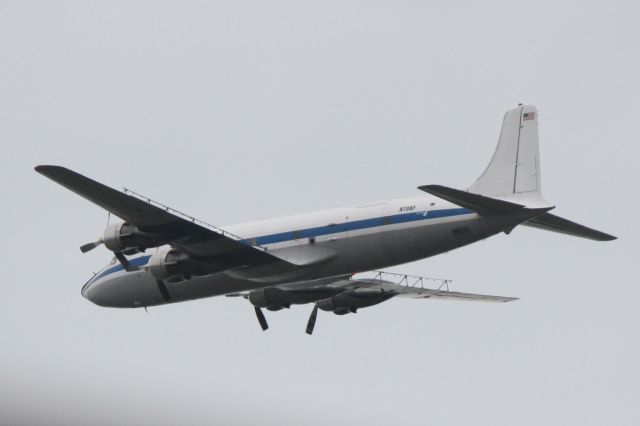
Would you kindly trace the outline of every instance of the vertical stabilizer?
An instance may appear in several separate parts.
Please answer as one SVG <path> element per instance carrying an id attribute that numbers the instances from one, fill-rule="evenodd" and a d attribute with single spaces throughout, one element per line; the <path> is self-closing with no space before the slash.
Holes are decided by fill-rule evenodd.
<path id="1" fill-rule="evenodd" d="M 599 241 L 616 240 L 615 236 L 596 230 L 547 212 L 555 207 L 545 201 L 541 193 L 540 166 L 538 135 L 538 113 L 535 107 L 530 105 L 520 105 L 505 114 L 501 131 L 495 152 L 487 168 L 474 184 L 469 187 L 466 192 L 439 185 L 422 185 L 419 189 L 482 215 L 531 214 L 530 217 L 522 217 L 521 224 L 541 229 Z"/>
<path id="2" fill-rule="evenodd" d="M 540 162 L 538 136 L 538 113 L 535 107 L 530 105 L 521 105 L 516 108 L 508 111 L 505 115 L 497 147 L 487 168 L 477 181 L 467 189 L 471 192 L 488 196 L 498 197 L 511 196 L 515 195 L 519 198 L 541 199 Z"/>

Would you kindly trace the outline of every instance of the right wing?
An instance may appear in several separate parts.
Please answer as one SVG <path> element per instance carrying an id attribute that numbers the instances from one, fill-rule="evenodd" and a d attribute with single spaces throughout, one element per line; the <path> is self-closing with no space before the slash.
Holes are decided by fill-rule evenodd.
<path id="1" fill-rule="evenodd" d="M 261 308 L 266 308 L 273 311 L 282 309 L 294 304 L 315 303 L 307 324 L 306 333 L 312 335 L 319 310 L 332 311 L 336 314 L 356 313 L 359 309 L 379 304 L 396 296 L 423 299 L 431 298 L 470 301 L 497 302 L 503 303 L 517 300 L 517 298 L 468 293 L 455 292 L 448 290 L 449 280 L 437 279 L 376 271 L 374 278 L 354 278 L 350 276 L 341 276 L 310 281 L 282 284 L 240 293 L 227 294 L 228 297 L 245 297 L 253 306 L 262 330 L 268 329 L 268 324 Z M 436 282 L 441 284 L 438 288 L 425 287 L 426 282 Z"/>
<path id="2" fill-rule="evenodd" d="M 275 285 L 274 287 L 291 294 L 312 294 L 321 290 L 335 290 L 336 294 L 343 292 L 350 292 L 354 294 L 387 293 L 406 298 L 426 299 L 431 298 L 447 300 L 481 301 L 486 302 L 511 302 L 519 298 L 450 291 L 448 287 L 450 280 L 421 277 L 379 271 L 375 271 L 377 275 L 373 278 L 357 278 L 347 275 L 316 280 Z M 429 288 L 424 285 L 429 282 L 440 283 L 440 288 Z M 233 294 L 233 296 L 244 296 L 250 293 L 249 292 Z"/>
<path id="3" fill-rule="evenodd" d="M 188 220 L 150 203 L 111 188 L 66 168 L 52 165 L 36 166 L 36 171 L 90 201 L 146 232 L 165 234 L 170 236 L 172 245 L 185 253 L 197 258 L 214 260 L 224 268 L 248 267 L 270 275 L 293 272 L 299 268 L 294 265 L 275 256 L 262 249 L 254 247 L 222 231 L 218 232 L 202 225 L 193 220 Z"/>
<path id="4" fill-rule="evenodd" d="M 396 296 L 409 298 L 424 299 L 433 298 L 447 300 L 474 301 L 491 302 L 508 302 L 518 300 L 518 298 L 470 293 L 457 292 L 446 289 L 436 289 L 417 286 L 405 285 L 386 280 L 376 278 L 374 279 L 353 279 L 338 281 L 328 285 L 342 288 L 346 291 L 361 292 L 368 292 L 376 291 L 395 294 Z"/>

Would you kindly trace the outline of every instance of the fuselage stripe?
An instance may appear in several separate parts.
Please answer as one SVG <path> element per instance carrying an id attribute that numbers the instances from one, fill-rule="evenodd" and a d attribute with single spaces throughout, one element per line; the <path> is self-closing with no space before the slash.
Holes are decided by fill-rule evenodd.
<path id="1" fill-rule="evenodd" d="M 431 219 L 462 215 L 474 212 L 465 208 L 452 208 L 422 212 L 414 212 L 359 220 L 322 226 L 261 236 L 249 239 L 242 240 L 243 243 L 250 245 L 266 245 L 301 239 L 312 238 L 319 236 L 341 233 L 371 228 L 417 221 Z M 124 269 L 122 265 L 118 263 L 106 269 L 98 274 L 89 281 L 87 285 L 107 275 L 120 271 Z M 143 266 L 147 264 L 151 256 L 147 255 L 131 259 L 130 260 L 131 265 L 138 266 Z"/>
<path id="2" fill-rule="evenodd" d="M 414 212 L 359 220 L 304 229 L 272 234 L 244 240 L 242 241 L 249 244 L 266 245 L 295 240 L 353 231 L 377 227 L 430 219 L 446 217 L 472 213 L 471 210 L 464 208 L 452 208 L 422 212 Z"/>

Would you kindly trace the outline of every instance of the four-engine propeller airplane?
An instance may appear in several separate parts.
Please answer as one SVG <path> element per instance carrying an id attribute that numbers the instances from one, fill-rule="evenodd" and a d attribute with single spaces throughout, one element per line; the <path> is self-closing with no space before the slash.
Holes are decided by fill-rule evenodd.
<path id="1" fill-rule="evenodd" d="M 314 303 L 306 333 L 312 334 L 318 309 L 341 315 L 383 302 L 393 297 L 432 298 L 501 302 L 510 301 L 514 298 L 454 292 L 440 286 L 434 290 L 418 284 L 425 281 L 417 276 L 410 284 L 406 277 L 396 282 L 391 274 L 379 273 L 375 278 L 355 278 L 353 273 L 369 271 L 422 259 L 458 248 L 502 232 L 509 234 L 519 224 L 599 241 L 614 240 L 612 236 L 548 213 L 554 207 L 544 200 L 541 193 L 537 111 L 534 106 L 520 105 L 506 113 L 496 150 L 487 168 L 477 181 L 465 191 L 438 185 L 419 186 L 422 195 L 363 206 L 335 209 L 226 227 L 222 230 L 129 191 L 120 192 L 63 167 L 47 165 L 36 166 L 35 170 L 124 220 L 107 228 L 100 240 L 81 246 L 83 253 L 103 244 L 115 254 L 114 260 L 83 285 L 82 295 L 97 305 L 111 307 L 146 307 L 219 295 L 243 296 L 252 304 L 263 331 L 269 327 L 261 309 L 280 310 L 294 304 Z M 157 249 L 150 255 L 144 252 L 153 248 Z"/>

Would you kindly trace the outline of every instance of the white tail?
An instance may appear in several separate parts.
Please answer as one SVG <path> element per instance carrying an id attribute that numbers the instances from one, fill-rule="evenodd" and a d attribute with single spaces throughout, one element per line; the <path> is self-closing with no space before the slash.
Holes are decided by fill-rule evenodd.
<path id="1" fill-rule="evenodd" d="M 498 202 L 503 201 L 531 209 L 549 209 L 553 207 L 544 200 L 541 193 L 541 182 L 538 134 L 538 113 L 535 107 L 530 105 L 520 105 L 516 108 L 508 111 L 505 115 L 497 147 L 491 160 L 485 171 L 467 191 L 485 197 L 490 197 L 490 201 L 471 194 L 458 193 L 450 188 L 434 186 L 420 187 L 425 191 L 463 206 L 480 212 L 484 209 L 503 210 L 511 207 Z M 545 213 L 532 218 L 523 224 L 550 231 L 601 241 L 609 241 L 617 238 L 611 235 L 601 232 L 549 213 Z"/>
<path id="2" fill-rule="evenodd" d="M 469 187 L 468 191 L 483 195 L 497 197 L 507 197 L 515 195 L 521 199 L 527 192 L 527 198 L 541 200 L 540 163 L 538 136 L 538 114 L 535 106 L 521 105 L 516 108 L 508 111 L 505 115 L 497 147 L 487 168 L 474 184 Z"/>

